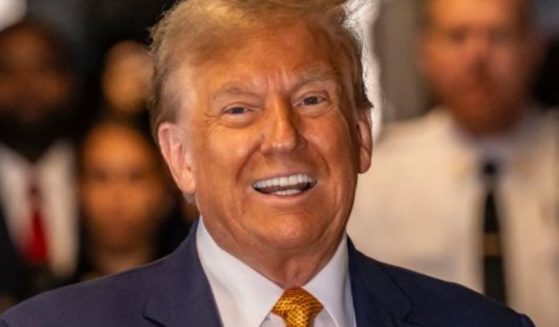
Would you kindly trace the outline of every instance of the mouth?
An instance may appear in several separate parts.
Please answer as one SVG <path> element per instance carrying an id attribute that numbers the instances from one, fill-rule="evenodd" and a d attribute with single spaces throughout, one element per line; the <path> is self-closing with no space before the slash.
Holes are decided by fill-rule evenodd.
<path id="1" fill-rule="evenodd" d="M 303 193 L 314 187 L 317 183 L 316 179 L 306 174 L 294 174 L 287 176 L 277 177 L 261 180 L 256 182 L 252 185 L 253 189 L 260 193 L 268 195 L 285 196 L 291 196 Z"/>

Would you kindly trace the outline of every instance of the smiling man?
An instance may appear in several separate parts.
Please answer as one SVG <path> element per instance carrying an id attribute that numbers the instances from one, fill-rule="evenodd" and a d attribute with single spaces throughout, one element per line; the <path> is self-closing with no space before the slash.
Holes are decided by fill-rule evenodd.
<path id="1" fill-rule="evenodd" d="M 359 42 L 347 28 L 342 1 L 256 0 L 191 0 L 179 2 L 154 29 L 153 52 L 156 70 L 154 78 L 153 127 L 164 157 L 179 188 L 198 206 L 202 216 L 182 246 L 170 256 L 151 265 L 109 278 L 68 288 L 38 297 L 5 314 L 2 321 L 5 326 L 328 326 L 344 327 L 349 326 L 533 326 L 528 319 L 469 290 L 377 262 L 360 254 L 346 237 L 345 228 L 352 206 L 358 175 L 369 168 L 371 159 L 370 106 L 364 91 Z"/>

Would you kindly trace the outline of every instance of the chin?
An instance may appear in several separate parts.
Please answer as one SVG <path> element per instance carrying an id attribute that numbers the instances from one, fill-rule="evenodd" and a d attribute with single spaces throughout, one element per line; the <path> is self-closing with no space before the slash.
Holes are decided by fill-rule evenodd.
<path id="1" fill-rule="evenodd" d="M 293 224 L 289 224 L 287 223 L 282 226 L 278 226 L 274 229 L 270 224 L 268 227 L 272 227 L 262 234 L 261 240 L 272 247 L 277 249 L 288 250 L 292 250 L 300 248 L 306 248 L 317 241 L 324 233 L 316 224 L 307 223 Z"/>

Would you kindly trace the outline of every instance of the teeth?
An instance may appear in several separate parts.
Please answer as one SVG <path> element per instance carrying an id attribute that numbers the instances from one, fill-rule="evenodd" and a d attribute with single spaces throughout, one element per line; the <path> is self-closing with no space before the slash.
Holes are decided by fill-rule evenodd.
<path id="1" fill-rule="evenodd" d="M 294 175 L 278 177 L 259 181 L 254 183 L 253 186 L 256 190 L 263 193 L 283 196 L 287 196 L 297 194 L 307 190 L 312 187 L 316 184 L 316 180 L 310 176 L 305 174 L 294 174 Z"/>
<path id="2" fill-rule="evenodd" d="M 294 190 L 290 190 L 280 191 L 274 192 L 274 194 L 283 196 L 287 196 L 297 194 L 302 192 L 302 191 L 292 189 Z"/>
<path id="3" fill-rule="evenodd" d="M 256 188 L 282 187 L 295 186 L 299 184 L 310 183 L 315 183 L 315 180 L 311 177 L 307 175 L 301 174 L 294 175 L 268 179 L 256 182 L 253 186 Z"/>

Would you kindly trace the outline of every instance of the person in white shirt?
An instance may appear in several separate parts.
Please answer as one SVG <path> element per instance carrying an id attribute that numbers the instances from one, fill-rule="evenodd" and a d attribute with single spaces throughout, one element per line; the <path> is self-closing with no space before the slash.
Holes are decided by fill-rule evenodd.
<path id="1" fill-rule="evenodd" d="M 506 296 L 503 300 L 517 309 L 528 313 L 539 327 L 559 326 L 559 224 L 557 206 L 559 199 L 559 133 L 557 120 L 553 114 L 545 114 L 530 102 L 530 89 L 535 69 L 540 59 L 540 47 L 532 19 L 531 2 L 527 0 L 434 0 L 425 2 L 424 25 L 421 34 L 421 52 L 420 65 L 440 105 L 419 119 L 387 126 L 375 150 L 373 167 L 359 182 L 354 209 L 348 228 L 349 234 L 364 252 L 379 259 L 464 285 L 491 295 L 490 274 L 486 270 L 484 220 L 489 193 L 483 168 L 494 164 L 496 172 L 492 197 L 499 217 L 501 248 L 501 283 L 505 286 Z"/>
<path id="2" fill-rule="evenodd" d="M 179 2 L 154 29 L 153 54 L 155 62 L 153 117 L 153 128 L 164 157 L 180 190 L 198 206 L 201 217 L 184 243 L 167 258 L 145 267 L 91 283 L 74 286 L 37 297 L 5 313 L 0 319 L 4 326 L 31 326 L 35 323 L 51 326 L 229 326 L 266 327 L 436 326 L 453 327 L 478 326 L 488 327 L 534 326 L 528 318 L 465 288 L 377 262 L 359 253 L 345 235 L 345 229 L 352 205 L 358 174 L 368 170 L 371 158 L 370 104 L 365 95 L 359 41 L 347 27 L 344 0 L 188 0 Z"/>
<path id="3" fill-rule="evenodd" d="M 76 263 L 78 240 L 78 211 L 74 157 L 73 133 L 76 129 L 75 113 L 76 87 L 70 57 L 64 44 L 48 26 L 40 22 L 26 19 L 0 32 L 0 207 L 4 218 L 0 222 L 0 238 L 7 244 L 0 252 L 1 259 L 9 262 L 3 268 L 5 275 L 0 273 L 0 296 L 9 296 L 19 300 L 55 286 L 72 274 Z"/>

